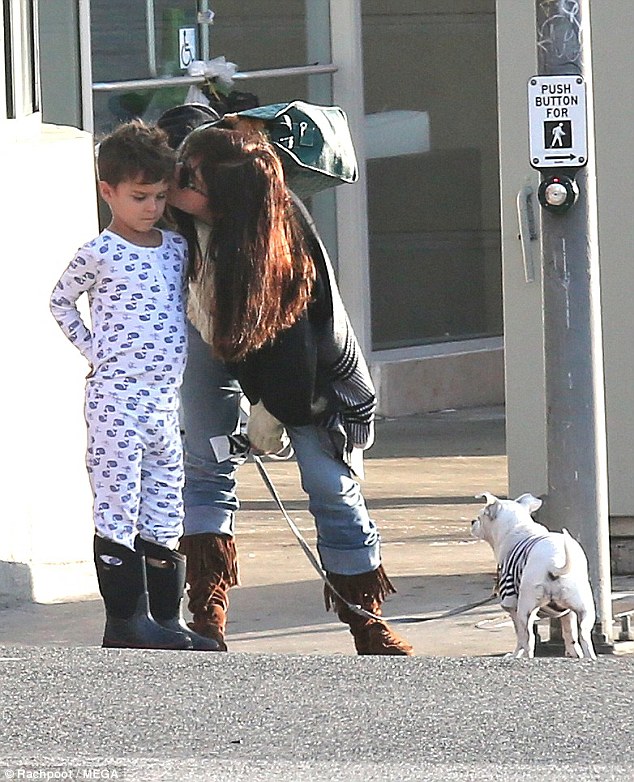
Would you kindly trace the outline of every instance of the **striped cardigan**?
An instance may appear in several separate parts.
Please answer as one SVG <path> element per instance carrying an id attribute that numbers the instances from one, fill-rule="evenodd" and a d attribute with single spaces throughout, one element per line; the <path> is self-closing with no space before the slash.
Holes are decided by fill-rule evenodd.
<path id="1" fill-rule="evenodd" d="M 355 449 L 367 449 L 374 441 L 375 390 L 368 369 L 342 302 L 330 260 L 308 212 L 299 199 L 294 198 L 298 218 L 304 229 L 307 243 L 316 268 L 316 278 L 312 300 L 305 312 L 292 327 L 281 332 L 273 342 L 249 354 L 245 359 L 228 365 L 252 405 L 262 402 L 266 410 L 286 426 L 318 425 L 328 431 L 338 453 L 358 474 L 360 461 Z M 195 326 L 200 318 L 193 317 L 190 309 L 190 316 Z"/>
<path id="2" fill-rule="evenodd" d="M 305 226 L 318 275 L 323 274 L 322 281 L 326 289 L 326 297 L 329 304 L 326 326 L 321 332 L 318 349 L 321 364 L 331 387 L 335 402 L 326 420 L 326 427 L 332 432 L 338 432 L 343 436 L 347 448 L 367 449 L 374 443 L 374 417 L 376 409 L 376 395 L 367 364 L 358 343 L 341 297 L 330 260 L 310 215 L 300 200 L 293 198 Z"/>

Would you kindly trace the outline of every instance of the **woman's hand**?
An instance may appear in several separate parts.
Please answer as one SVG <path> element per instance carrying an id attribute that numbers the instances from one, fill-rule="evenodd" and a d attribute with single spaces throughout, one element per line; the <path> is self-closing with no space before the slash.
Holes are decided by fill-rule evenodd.
<path id="1" fill-rule="evenodd" d="M 247 425 L 247 435 L 252 449 L 257 455 L 268 454 L 276 454 L 289 447 L 290 441 L 284 425 L 267 411 L 263 404 L 260 402 L 252 406 Z"/>

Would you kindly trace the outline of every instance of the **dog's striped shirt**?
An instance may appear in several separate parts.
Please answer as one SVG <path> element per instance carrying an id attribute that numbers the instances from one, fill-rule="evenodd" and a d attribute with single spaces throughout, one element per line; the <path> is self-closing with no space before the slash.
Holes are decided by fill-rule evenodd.
<path id="1" fill-rule="evenodd" d="M 533 535 L 518 542 L 500 565 L 499 582 L 499 593 L 503 606 L 506 600 L 511 599 L 514 604 L 518 596 L 522 574 L 529 555 L 534 545 L 542 540 L 546 539 L 546 535 Z"/>

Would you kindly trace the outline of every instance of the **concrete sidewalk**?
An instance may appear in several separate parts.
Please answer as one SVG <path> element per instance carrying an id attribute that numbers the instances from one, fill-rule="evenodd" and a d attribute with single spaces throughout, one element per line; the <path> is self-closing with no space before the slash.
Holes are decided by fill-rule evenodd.
<path id="1" fill-rule="evenodd" d="M 414 645 L 417 655 L 432 656 L 500 655 L 514 648 L 514 631 L 495 601 L 461 615 L 425 622 L 420 619 L 488 598 L 492 590 L 495 565 L 489 545 L 470 538 L 470 522 L 481 503 L 473 497 L 485 490 L 505 497 L 507 486 L 503 409 L 453 411 L 377 422 L 377 443 L 367 454 L 364 493 L 382 535 L 384 563 L 398 590 L 384 605 L 384 613 Z M 265 488 L 253 463 L 242 466 L 239 475 L 242 506 L 236 524 L 242 586 L 232 590 L 227 642 L 232 652 L 354 655 L 351 636 L 344 625 L 324 611 L 321 582 Z M 56 605 L 28 605 L 0 610 L 0 644 L 47 646 L 99 646 L 104 619 L 101 599 Z M 266 467 L 293 519 L 314 550 L 314 529 L 294 462 L 268 462 Z M 634 592 L 634 578 L 614 578 L 613 590 Z"/>

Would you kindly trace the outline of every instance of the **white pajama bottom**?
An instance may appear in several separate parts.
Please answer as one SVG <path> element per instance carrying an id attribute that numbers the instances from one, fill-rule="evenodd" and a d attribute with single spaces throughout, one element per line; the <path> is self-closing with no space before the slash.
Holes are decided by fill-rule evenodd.
<path id="1" fill-rule="evenodd" d="M 94 499 L 94 522 L 97 534 L 133 549 L 136 535 L 174 550 L 182 534 L 184 513 L 182 494 L 184 479 L 181 437 L 177 410 L 153 410 L 151 403 L 146 405 L 105 394 L 88 385 L 86 392 L 85 414 L 88 430 L 86 463 Z"/>

